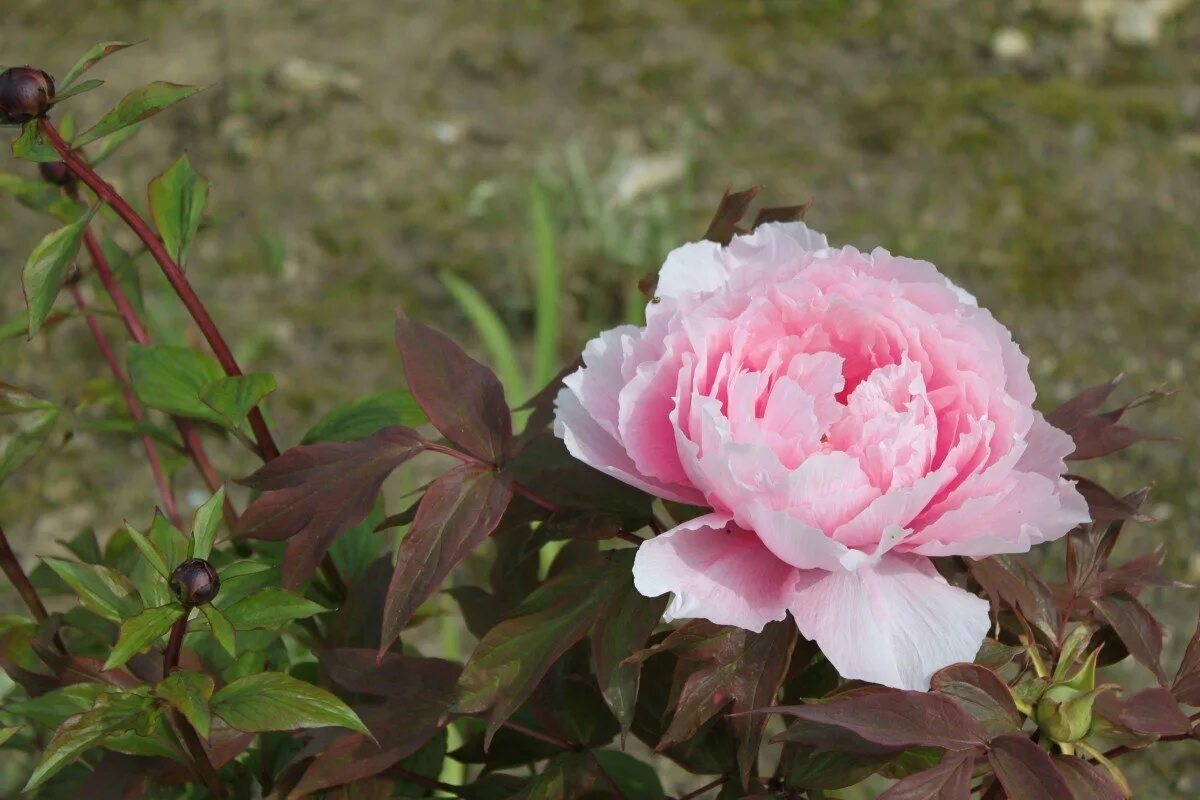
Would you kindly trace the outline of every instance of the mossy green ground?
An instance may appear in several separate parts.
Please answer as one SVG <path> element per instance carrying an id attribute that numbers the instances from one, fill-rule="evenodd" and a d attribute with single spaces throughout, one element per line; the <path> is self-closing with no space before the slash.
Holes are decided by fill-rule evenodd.
<path id="1" fill-rule="evenodd" d="M 402 384 L 391 338 L 391 312 L 400 305 L 484 350 L 438 277 L 446 270 L 470 282 L 497 308 L 521 345 L 529 346 L 532 312 L 529 189 L 537 181 L 549 195 L 563 272 L 561 357 L 566 360 L 597 330 L 625 318 L 630 285 L 674 244 L 699 235 L 723 187 L 763 183 L 769 204 L 816 199 L 808 220 L 835 241 L 887 248 L 935 262 L 1011 327 L 1027 353 L 1046 409 L 1082 387 L 1125 372 L 1127 392 L 1168 383 L 1178 394 L 1137 413 L 1136 423 L 1169 441 L 1149 443 L 1080 470 L 1124 492 L 1155 481 L 1149 508 L 1159 524 L 1132 528 L 1130 551 L 1165 542 L 1177 578 L 1199 581 L 1200 341 L 1200 3 L 1165 4 L 1146 42 L 1129 33 L 1132 3 L 1055 0 L 1016 3 L 748 2 L 316 2 L 161 3 L 124 0 L 10 1 L 0 12 L 5 63 L 33 63 L 59 74 L 94 40 L 150 39 L 95 70 L 109 84 L 71 104 L 80 119 L 93 119 L 128 89 L 154 78 L 212 85 L 206 92 L 151 123 L 106 169 L 133 197 L 183 149 L 213 183 L 209 219 L 188 271 L 249 368 L 274 372 L 281 386 L 268 408 L 285 444 L 293 444 L 316 415 L 348 399 Z M 136 444 L 79 432 L 32 464 L 0 493 L 0 520 L 32 557 L 85 525 L 108 530 L 125 518 L 142 523 L 154 499 Z M 0 347 L 1 378 L 75 404 L 103 394 L 104 369 L 81 323 Z M 1200 777 L 1182 746 L 1163 746 L 1155 759 L 1127 759 L 1140 797 L 1195 797 Z M 7 266 L 6 319 L 21 312 L 18 270 L 48 223 L 8 200 L 0 202 L 0 255 Z M 1150 598 L 1169 623 L 1168 669 L 1195 622 L 1197 594 L 1186 588 Z M 200 343 L 145 264 L 141 265 L 160 338 Z M 254 463 L 231 445 L 213 444 L 224 472 L 241 475 Z M 29 165 L 12 161 L 3 168 L 30 174 Z"/>

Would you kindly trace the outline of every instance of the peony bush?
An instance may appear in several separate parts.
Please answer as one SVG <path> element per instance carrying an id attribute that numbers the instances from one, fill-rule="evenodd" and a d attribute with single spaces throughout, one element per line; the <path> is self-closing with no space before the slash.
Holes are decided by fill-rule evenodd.
<path id="1" fill-rule="evenodd" d="M 88 530 L 67 542 L 67 555 L 39 542 L 37 568 L 0 533 L 0 565 L 29 615 L 0 617 L 0 736 L 9 777 L 30 797 L 273 798 L 818 798 L 854 786 L 854 797 L 1043 800 L 1133 797 L 1119 758 L 1165 741 L 1193 739 L 1200 700 L 1200 633 L 1174 670 L 1162 665 L 1163 628 L 1139 598 L 1146 587 L 1171 587 L 1160 548 L 1132 543 L 1143 554 L 1115 564 L 1113 548 L 1142 513 L 1148 488 L 1120 497 L 1073 470 L 1143 439 L 1122 417 L 1160 392 L 1115 402 L 1118 381 L 1093 387 L 1043 416 L 1024 355 L 1003 324 L 925 261 L 831 244 L 803 222 L 806 205 L 751 209 L 759 190 L 725 194 L 702 240 L 678 247 L 643 283 L 646 325 L 607 329 L 526 404 L 510 409 L 498 377 L 448 337 L 401 311 L 394 322 L 403 386 L 341 406 L 285 440 L 262 411 L 277 385 L 271 374 L 245 371 L 183 267 L 202 220 L 210 186 L 183 155 L 150 183 L 142 210 L 103 176 L 103 160 L 148 119 L 197 91 L 158 81 L 133 90 L 90 127 L 72 125 L 59 105 L 99 85 L 85 71 L 127 44 L 95 45 L 59 80 L 32 66 L 0 74 L 0 121 L 13 128 L 14 170 L 0 186 L 54 223 L 21 271 L 27 315 L 6 328 L 12 348 L 56 325 L 86 325 L 124 408 L 105 428 L 138 441 L 156 488 L 141 519 L 100 537 Z M 2 481 L 76 424 L 69 402 L 3 383 L 0 406 L 11 427 L 0 460 Z M 137 292 L 138 272 L 159 269 L 205 344 L 204 350 L 164 345 Z M 262 465 L 245 477 L 219 474 L 208 450 L 239 448 Z M 388 514 L 383 487 L 402 466 L 428 480 Z M 175 495 L 184 470 L 209 486 L 209 499 L 191 510 Z M 465 659 L 439 647 L 433 625 L 472 636 Z M 126 254 L 113 234 L 122 228 L 143 250 Z M 1038 544 L 1064 559 L 1025 557 Z"/>

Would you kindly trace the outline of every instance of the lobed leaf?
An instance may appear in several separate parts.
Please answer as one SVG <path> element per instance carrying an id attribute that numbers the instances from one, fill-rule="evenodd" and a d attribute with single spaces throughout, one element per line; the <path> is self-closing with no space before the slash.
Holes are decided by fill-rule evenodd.
<path id="1" fill-rule="evenodd" d="M 383 482 L 395 469 L 422 450 L 426 444 L 411 428 L 387 427 L 365 439 L 354 442 L 334 442 L 305 445 L 288 450 L 240 483 L 266 492 L 246 509 L 235 529 L 234 536 L 276 541 L 290 539 L 284 564 L 283 583 L 286 588 L 295 588 L 310 577 L 334 541 L 371 512 Z"/>
<path id="2" fill-rule="evenodd" d="M 1187 715 L 1180 709 L 1179 704 L 1170 691 L 1162 687 L 1153 687 L 1138 692 L 1121 702 L 1118 721 L 1129 730 L 1137 734 L 1157 736 L 1174 736 L 1187 735 L 1191 732 L 1192 724 Z"/>
<path id="3" fill-rule="evenodd" d="M 627 733 L 632 725 L 640 681 L 641 662 L 626 663 L 626 659 L 633 653 L 644 648 L 652 632 L 661 619 L 668 600 L 666 596 L 648 598 L 639 593 L 633 585 L 632 571 L 619 581 L 606 607 L 600 614 L 592 630 L 590 639 L 592 664 L 599 687 L 607 704 L 620 724 L 623 733 Z"/>
<path id="4" fill-rule="evenodd" d="M 912 747 L 936 747 L 948 750 L 970 750 L 987 743 L 987 733 L 957 702 L 940 694 L 909 691 L 874 690 L 846 695 L 822 703 L 797 706 L 783 706 L 764 710 L 780 713 L 817 726 L 808 730 L 791 728 L 787 739 L 813 745 L 827 744 L 825 728 L 847 732 L 873 746 L 894 749 L 904 749 Z"/>
<path id="5" fill-rule="evenodd" d="M 1166 679 L 1161 666 L 1161 655 L 1164 633 L 1161 623 L 1134 597 L 1124 591 L 1095 599 L 1095 606 L 1110 625 L 1133 657 L 1152 671 L 1161 684 L 1166 684 Z"/>
<path id="6" fill-rule="evenodd" d="M 981 666 L 972 664 L 953 664 L 940 670 L 931 677 L 931 690 L 952 698 L 977 721 L 984 731 L 990 736 L 1019 731 L 1022 719 L 1007 684 L 992 671 Z"/>
<path id="7" fill-rule="evenodd" d="M 498 466 L 508 458 L 512 438 L 511 419 L 501 383 L 491 370 L 471 358 L 447 336 L 398 313 L 396 324 L 396 339 L 411 393 L 436 428 L 451 441 L 478 458 Z"/>
<path id="8" fill-rule="evenodd" d="M 703 238 L 724 245 L 729 245 L 734 235 L 747 232 L 738 225 L 748 210 L 750 205 L 762 190 L 762 186 L 756 186 L 737 192 L 725 191 L 712 220 L 709 225 Z"/>
<path id="9" fill-rule="evenodd" d="M 1010 800 L 1060 800 L 1073 797 L 1070 787 L 1059 771 L 1048 753 L 1023 734 L 1013 733 L 996 737 L 989 745 L 988 760 L 998 780 Z"/>
<path id="10" fill-rule="evenodd" d="M 200 224 L 208 195 L 209 183 L 193 169 L 186 153 L 179 157 L 168 169 L 151 181 L 148 187 L 149 206 L 153 220 L 167 250 L 173 259 L 182 266 L 189 246 Z"/>
<path id="11" fill-rule="evenodd" d="M 209 625 L 210 630 L 214 638 L 226 653 L 232 657 L 237 655 L 235 643 L 235 633 L 233 627 L 223 613 L 210 603 L 199 607 Z"/>
<path id="12" fill-rule="evenodd" d="M 568 571 L 546 582 L 518 607 L 516 615 L 493 628 L 481 640 L 469 659 L 459 680 L 455 713 L 476 714 L 490 709 L 484 741 L 488 744 L 498 728 L 523 704 L 552 665 L 572 646 L 587 634 L 615 581 L 628 565 L 601 569 L 583 567 Z"/>
<path id="13" fill-rule="evenodd" d="M 156 81 L 131 91 L 111 110 L 104 115 L 96 124 L 78 136 L 72 144 L 76 149 L 150 117 L 200 91 L 200 87 L 188 86 L 166 82 Z"/>
<path id="14" fill-rule="evenodd" d="M 1198 622 L 1196 630 L 1187 645 L 1182 659 L 1171 686 L 1172 692 L 1179 702 L 1192 706 L 1200 706 L 1200 622 Z"/>
<path id="15" fill-rule="evenodd" d="M 426 491 L 410 529 L 400 544 L 396 566 L 386 597 L 380 650 L 388 648 L 397 638 L 421 604 L 433 594 L 453 569 L 489 536 L 499 523 L 512 498 L 512 477 L 507 473 L 465 463 L 438 478 Z"/>
<path id="16" fill-rule="evenodd" d="M 900 780 L 880 796 L 878 800 L 970 800 L 975 756 L 971 751 L 955 753 L 947 753 L 938 765 Z"/>
<path id="17" fill-rule="evenodd" d="M 39 128 L 38 119 L 27 121 L 22 127 L 22 133 L 12 142 L 11 151 L 15 157 L 39 163 L 48 163 L 60 161 L 62 157 L 58 152 L 43 136 Z"/>
<path id="18" fill-rule="evenodd" d="M 246 732 L 283 731 L 336 725 L 370 735 L 368 730 L 356 713 L 335 695 L 310 684 L 281 673 L 268 672 L 237 679 L 213 694 L 211 705 L 213 713 L 233 728 Z"/>
<path id="19" fill-rule="evenodd" d="M 1071 796 L 1077 800 L 1125 800 L 1127 794 L 1102 769 L 1082 758 L 1058 755 L 1052 758 L 1059 773 L 1070 787 L 1072 792 Z"/>

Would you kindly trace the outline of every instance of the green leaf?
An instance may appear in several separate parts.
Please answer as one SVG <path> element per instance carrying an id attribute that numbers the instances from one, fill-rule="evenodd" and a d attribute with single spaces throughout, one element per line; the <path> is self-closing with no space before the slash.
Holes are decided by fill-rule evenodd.
<path id="1" fill-rule="evenodd" d="M 131 581 L 120 573 L 106 566 L 80 563 L 56 558 L 44 558 L 45 562 L 80 598 L 84 606 L 106 619 L 118 623 L 139 613 L 142 607 L 137 597 L 137 590 Z"/>
<path id="2" fill-rule="evenodd" d="M 182 713 L 202 737 L 208 738 L 211 725 L 211 712 L 209 703 L 214 691 L 215 685 L 211 677 L 203 673 L 179 670 L 173 672 L 155 686 L 155 693 Z"/>
<path id="3" fill-rule="evenodd" d="M 169 253 L 181 266 L 184 262 L 186 252 L 200 224 L 208 194 L 209 182 L 192 169 L 186 152 L 167 170 L 150 182 L 148 192 L 151 215 Z"/>
<path id="4" fill-rule="evenodd" d="M 134 564 L 129 574 L 140 593 L 143 603 L 147 607 L 154 607 L 170 603 L 175 599 L 168 586 L 169 574 L 176 566 L 186 559 L 190 541 L 157 509 L 146 538 L 162 556 L 162 560 L 168 572 L 168 577 L 165 581 L 161 574 L 148 560 L 139 559 Z"/>
<path id="5" fill-rule="evenodd" d="M 66 197 L 60 188 L 39 180 L 32 180 L 9 174 L 0 174 L 0 189 L 10 194 L 21 204 L 34 210 L 50 215 L 63 222 L 69 222 L 77 218 L 86 208 L 80 204 Z M 20 333 L 26 332 L 28 326 L 22 325 Z"/>
<path id="6" fill-rule="evenodd" d="M 302 444 L 309 444 L 321 441 L 352 441 L 367 437 L 386 427 L 399 426 L 416 428 L 429 420 L 408 391 L 394 391 L 367 397 L 333 410 L 320 419 L 304 436 Z"/>
<path id="7" fill-rule="evenodd" d="M 210 603 L 200 606 L 201 611 L 208 623 L 213 636 L 221 647 L 231 656 L 236 656 L 235 635 L 233 627 L 221 611 Z"/>
<path id="8" fill-rule="evenodd" d="M 50 434 L 62 410 L 55 404 L 37 397 L 21 388 L 0 382 L 0 415 L 18 417 L 15 426 L 16 430 L 8 437 L 0 454 L 0 483 L 31 459 L 40 449 Z"/>
<path id="9" fill-rule="evenodd" d="M 22 717 L 49 728 L 57 727 L 70 716 L 86 712 L 93 707 L 98 696 L 111 688 L 102 683 L 79 683 L 50 691 L 40 696 L 22 701 L 6 703 L 5 711 Z"/>
<path id="10" fill-rule="evenodd" d="M 222 377 L 224 373 L 215 361 L 187 348 L 168 346 L 145 346 L 130 344 L 128 350 L 129 377 L 135 391 L 145 405 L 176 415 L 203 420 L 224 427 L 225 419 L 200 400 L 200 393 L 203 388 Z"/>
<path id="11" fill-rule="evenodd" d="M 66 89 L 81 75 L 101 60 L 114 53 L 137 44 L 117 41 L 97 43 L 89 48 L 72 67 L 60 82 L 60 89 Z"/>
<path id="12" fill-rule="evenodd" d="M 203 387 L 200 392 L 200 400 L 215 412 L 222 421 L 223 426 L 234 432 L 238 431 L 250 410 L 259 404 L 264 397 L 276 390 L 276 382 L 273 376 L 267 373 L 253 373 L 247 375 L 223 377 Z"/>
<path id="13" fill-rule="evenodd" d="M 171 570 L 164 559 L 163 555 L 146 536 L 126 523 L 125 530 L 145 559 L 156 572 L 165 579 L 170 580 Z"/>
<path id="14" fill-rule="evenodd" d="M 535 259 L 535 352 L 534 381 L 537 386 L 543 385 L 555 375 L 558 369 L 557 349 L 560 343 L 560 310 L 562 306 L 562 268 L 557 256 L 553 224 L 543 191 L 536 184 L 531 188 L 530 227 Z"/>
<path id="15" fill-rule="evenodd" d="M 192 536 L 189 551 L 189 558 L 209 559 L 222 518 L 222 513 L 225 496 L 225 490 L 223 486 L 214 493 L 210 499 L 200 506 L 197 510 L 192 530 Z"/>
<path id="16" fill-rule="evenodd" d="M 92 209 L 73 222 L 45 236 L 32 251 L 22 273 L 22 286 L 29 312 L 29 335 L 33 336 L 39 329 L 52 309 L 58 293 L 83 239 L 84 233 L 96 209 Z"/>
<path id="17" fill-rule="evenodd" d="M 489 356 L 509 396 L 523 399 L 526 395 L 525 374 L 518 361 L 517 350 L 508 332 L 507 327 L 492 307 L 474 287 L 450 273 L 444 272 L 441 277 L 448 290 L 470 320 L 487 350 Z"/>
<path id="18" fill-rule="evenodd" d="M 181 605 L 174 603 L 146 609 L 139 614 L 123 622 L 120 627 L 120 634 L 117 642 L 105 663 L 103 669 L 110 670 L 122 666 L 133 656 L 147 649 L 162 636 L 168 633 L 175 621 L 186 613 Z"/>
<path id="19" fill-rule="evenodd" d="M 18 732 L 22 729 L 22 726 L 10 726 L 6 727 L 0 728 L 0 746 L 2 746 Z"/>
<path id="20" fill-rule="evenodd" d="M 25 786 L 25 791 L 29 791 L 42 784 L 78 756 L 112 734 L 133 729 L 142 721 L 152 702 L 151 698 L 137 691 L 107 692 L 99 696 L 91 710 L 78 716 L 71 717 L 58 728 L 43 753 L 40 761 Z"/>
<path id="21" fill-rule="evenodd" d="M 61 157 L 57 150 L 43 137 L 39 129 L 38 120 L 34 119 L 24 124 L 20 136 L 13 141 L 11 148 L 15 157 L 31 161 L 43 163 L 60 161 Z"/>
<path id="22" fill-rule="evenodd" d="M 128 94 L 93 126 L 78 137 L 72 144 L 76 149 L 156 114 L 168 107 L 200 91 L 200 87 L 182 85 L 157 81 L 134 90 Z"/>
<path id="23" fill-rule="evenodd" d="M 97 167 L 106 160 L 122 146 L 136 135 L 145 123 L 139 122 L 122 129 L 103 139 L 95 149 L 90 158 L 90 163 L 93 167 Z"/>
<path id="24" fill-rule="evenodd" d="M 72 97 L 83 94 L 103 85 L 104 81 L 95 79 L 83 82 L 73 87 L 57 93 L 51 102 L 52 105 L 56 105 Z M 68 133 L 60 130 L 60 135 L 69 142 L 70 138 Z"/>
<path id="25" fill-rule="evenodd" d="M 323 606 L 291 592 L 278 588 L 267 588 L 244 598 L 224 609 L 223 613 L 235 630 L 270 629 L 286 624 L 295 620 L 307 618 L 328 611 Z"/>
<path id="26" fill-rule="evenodd" d="M 268 672 L 239 679 L 229 684 L 216 693 L 212 699 L 212 711 L 232 728 L 246 732 L 284 731 L 297 729 L 338 725 L 371 736 L 370 732 L 352 709 L 341 700 L 327 691 L 284 674 Z"/>
<path id="27" fill-rule="evenodd" d="M 622 796 L 642 800 L 655 800 L 666 795 L 656 772 L 651 766 L 624 752 L 607 750 L 594 752 L 602 770 L 607 774 Z"/>

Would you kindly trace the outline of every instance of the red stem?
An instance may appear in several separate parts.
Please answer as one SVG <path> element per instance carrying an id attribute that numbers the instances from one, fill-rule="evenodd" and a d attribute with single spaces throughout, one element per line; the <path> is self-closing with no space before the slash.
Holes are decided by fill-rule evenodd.
<path id="1" fill-rule="evenodd" d="M 40 623 L 48 618 L 48 612 L 36 589 L 33 585 L 12 548 L 4 531 L 0 527 L 0 568 L 8 578 L 36 621 Z M 67 648 L 60 635 L 56 633 L 53 639 L 54 646 L 62 655 L 67 655 Z"/>
<path id="2" fill-rule="evenodd" d="M 188 753 L 197 776 L 210 792 L 219 798 L 227 798 L 227 792 L 219 775 L 212 764 L 200 738 L 191 724 L 177 709 L 171 708 L 171 717 L 180 739 Z M 178 666 L 183 641 L 192 609 L 188 606 L 184 612 L 174 623 L 171 630 L 167 648 L 164 652 L 163 678 L 168 677 Z"/>
<path id="3" fill-rule="evenodd" d="M 72 151 L 69 145 L 64 141 L 48 118 L 39 118 L 39 129 L 55 149 L 71 172 L 90 188 L 100 200 L 110 206 L 142 241 L 161 268 L 164 275 L 196 323 L 226 374 L 230 376 L 239 376 L 243 374 L 231 350 L 204 305 L 195 292 L 183 271 L 170 256 L 160 238 L 118 192 Z M 259 408 L 255 407 L 248 413 L 248 419 L 264 461 L 272 460 L 280 454 Z"/>
<path id="4" fill-rule="evenodd" d="M 122 319 L 131 337 L 137 344 L 145 346 L 150 344 L 150 338 L 135 309 L 119 283 L 94 233 L 89 229 L 84 230 L 84 244 L 90 255 L 94 270 Z M 179 417 L 171 417 L 184 442 L 185 448 L 210 491 L 215 492 L 222 486 L 222 480 L 210 461 L 197 431 L 189 421 Z M 231 529 L 237 523 L 238 515 L 230 499 L 226 497 L 223 509 L 224 516 Z"/>
<path id="5" fill-rule="evenodd" d="M 76 305 L 85 316 L 86 322 L 96 343 L 109 367 L 125 401 L 131 417 L 140 425 L 144 420 L 144 415 L 104 332 L 96 319 L 87 313 L 88 307 L 82 292 L 77 284 L 71 283 L 70 290 Z M 177 526 L 182 527 L 182 520 L 171 487 L 161 463 L 154 441 L 147 433 L 140 437 L 146 452 L 147 460 L 160 494 L 166 515 Z"/>
<path id="6" fill-rule="evenodd" d="M 728 776 L 720 776 L 709 783 L 680 797 L 678 800 L 692 800 L 715 788 L 723 785 L 728 780 Z"/>

